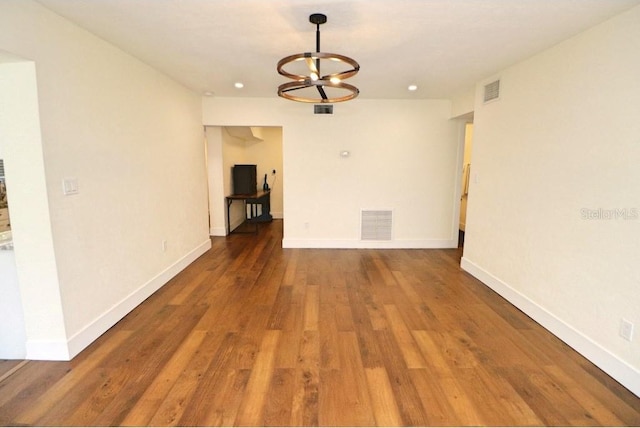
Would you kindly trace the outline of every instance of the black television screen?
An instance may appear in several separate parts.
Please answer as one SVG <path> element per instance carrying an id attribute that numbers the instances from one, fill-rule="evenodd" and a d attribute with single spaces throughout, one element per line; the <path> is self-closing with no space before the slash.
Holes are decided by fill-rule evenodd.
<path id="1" fill-rule="evenodd" d="M 237 195 L 254 194 L 257 192 L 257 172 L 256 165 L 247 165 L 237 164 L 232 168 L 233 188 L 233 193 Z"/>

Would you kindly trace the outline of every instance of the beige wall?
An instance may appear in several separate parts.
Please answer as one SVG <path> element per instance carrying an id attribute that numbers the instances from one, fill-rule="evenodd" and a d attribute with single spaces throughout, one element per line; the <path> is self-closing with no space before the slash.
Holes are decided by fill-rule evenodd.
<path id="1" fill-rule="evenodd" d="M 209 205 L 209 232 L 211 236 L 224 236 L 227 234 L 226 225 L 226 206 L 225 197 L 228 193 L 226 187 L 228 184 L 224 182 L 223 177 L 224 166 L 223 151 L 223 133 L 221 127 L 205 127 L 205 136 L 207 159 L 208 191 Z"/>
<path id="2" fill-rule="evenodd" d="M 7 179 L 7 194 L 11 212 L 12 231 L 15 253 L 11 256 L 4 255 L 5 263 L 0 272 L 0 283 L 4 284 L 2 295 L 13 304 L 20 302 L 19 306 L 2 312 L 3 328 L 9 330 L 4 339 L 14 338 L 2 344 L 1 356 L 5 358 L 27 358 L 27 337 L 31 343 L 29 358 L 39 357 L 35 344 L 45 342 L 66 343 L 66 335 L 50 219 L 45 176 L 36 79 L 36 69 L 33 62 L 21 60 L 16 62 L 0 64 L 0 144 L 2 148 Z M 8 257 L 14 262 L 12 267 L 7 261 Z"/>
<path id="3" fill-rule="evenodd" d="M 459 117 L 473 114 L 475 101 L 475 88 L 471 87 L 464 91 L 462 91 L 452 98 L 452 102 L 451 117 Z"/>
<path id="4" fill-rule="evenodd" d="M 405 101 L 399 100 L 357 100 L 336 105 L 332 116 L 313 115 L 313 106 L 279 99 L 244 99 L 204 98 L 203 103 L 204 124 L 209 125 L 240 126 L 250 124 L 262 126 L 282 126 L 283 140 L 283 185 L 284 245 L 290 247 L 451 247 L 457 246 L 459 166 L 462 160 L 459 123 L 449 120 L 452 105 L 446 100 Z M 392 242 L 360 242 L 360 209 L 392 209 L 394 213 L 394 233 Z M 340 156 L 342 149 L 352 153 L 347 159 Z"/>
<path id="5" fill-rule="evenodd" d="M 640 182 L 640 102 L 640 6 L 533 57 L 500 72 L 501 84 L 500 101 L 475 105 L 473 166 L 463 267 L 483 280 L 608 372 L 636 393 L 640 395 L 640 336 L 637 331 L 632 343 L 619 336 L 621 319 L 626 318 L 640 328 L 640 217 L 640 194 L 638 186 Z M 619 215 L 610 217 L 601 214 L 600 210 L 619 210 Z M 481 100 L 482 82 L 478 86 L 476 100 Z"/>
<path id="6" fill-rule="evenodd" d="M 0 5 L 0 48 L 34 63 L 37 77 L 37 99 L 42 139 L 34 142 L 42 153 L 43 168 L 38 169 L 21 185 L 35 188 L 33 197 L 48 204 L 49 216 L 46 210 L 37 212 L 51 228 L 49 252 L 42 263 L 48 267 L 47 289 L 38 290 L 41 285 L 23 281 L 20 275 L 24 306 L 34 307 L 38 294 L 57 294 L 39 307 L 37 317 L 26 314 L 28 358 L 66 359 L 78 352 L 208 247 L 206 181 L 200 97 L 132 57 L 31 1 L 2 1 Z M 20 217 L 19 205 L 12 212 L 17 264 L 20 271 L 20 243 L 36 238 L 28 220 Z M 78 195 L 66 196 L 62 194 L 62 180 L 69 177 L 76 178 L 80 187 Z M 39 187 L 38 171 L 44 174 L 44 187 Z M 167 241 L 167 251 L 162 251 L 162 241 Z M 5 146 L 6 157 L 13 148 Z"/>

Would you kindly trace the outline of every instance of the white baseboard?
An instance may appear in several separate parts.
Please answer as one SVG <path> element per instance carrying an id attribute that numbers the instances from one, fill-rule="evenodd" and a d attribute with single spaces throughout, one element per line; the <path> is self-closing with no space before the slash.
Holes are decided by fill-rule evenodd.
<path id="1" fill-rule="evenodd" d="M 26 360 L 38 360 L 61 361 L 69 361 L 72 357 L 69 351 L 69 347 L 67 341 L 26 341 Z"/>
<path id="2" fill-rule="evenodd" d="M 301 239 L 283 239 L 283 248 L 315 248 L 338 249 L 434 249 L 457 248 L 458 240 L 406 240 L 380 241 L 344 240 Z"/>
<path id="3" fill-rule="evenodd" d="M 49 360 L 68 361 L 79 353 L 130 312 L 136 307 L 209 249 L 211 248 L 211 241 L 207 239 L 167 268 L 141 286 L 119 302 L 99 316 L 92 322 L 65 342 L 43 342 L 35 341 L 27 342 L 27 360 Z"/>
<path id="4" fill-rule="evenodd" d="M 211 236 L 227 236 L 226 226 L 221 227 L 211 227 L 209 232 Z M 237 219 L 233 219 L 230 226 L 232 231 L 244 223 L 245 219 L 243 218 L 239 218 Z M 283 219 L 283 213 L 279 212 L 272 212 L 271 214 L 274 219 Z"/>
<path id="5" fill-rule="evenodd" d="M 227 235 L 226 231 L 226 227 L 213 227 L 211 228 L 210 229 L 210 236 L 225 236 Z"/>
<path id="6" fill-rule="evenodd" d="M 582 333 L 560 319 L 513 288 L 471 261 L 463 257 L 461 263 L 462 269 L 466 271 L 492 289 L 557 337 L 593 363 L 636 395 L 640 397 L 640 372 L 636 369 Z"/>

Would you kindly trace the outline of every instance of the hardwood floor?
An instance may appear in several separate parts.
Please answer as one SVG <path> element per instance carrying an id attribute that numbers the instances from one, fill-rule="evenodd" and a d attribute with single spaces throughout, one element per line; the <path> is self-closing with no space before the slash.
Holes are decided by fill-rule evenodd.
<path id="1" fill-rule="evenodd" d="M 0 382 L 0 425 L 78 426 L 137 425 L 345 426 L 454 425 L 554 425 L 559 426 L 640 425 L 640 399 L 624 388 L 475 279 L 459 269 L 460 250 L 310 250 L 281 248 L 282 222 L 275 221 L 255 234 L 211 239 L 214 247 L 70 362 L 28 362 Z M 15 369 L 16 362 L 0 362 L 0 372 Z"/>

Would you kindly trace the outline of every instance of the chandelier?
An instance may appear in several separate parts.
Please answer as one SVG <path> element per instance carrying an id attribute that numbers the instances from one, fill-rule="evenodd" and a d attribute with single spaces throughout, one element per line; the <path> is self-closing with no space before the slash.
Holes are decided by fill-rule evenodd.
<path id="1" fill-rule="evenodd" d="M 357 74 L 360 67 L 356 61 L 346 56 L 332 53 L 324 53 L 320 51 L 320 25 L 327 22 L 327 17 L 323 14 L 316 13 L 309 16 L 309 21 L 316 26 L 316 52 L 307 52 L 288 56 L 280 60 L 277 64 L 277 70 L 279 74 L 293 80 L 278 87 L 278 96 L 295 101 L 311 103 L 332 103 L 350 100 L 358 96 L 359 90 L 355 86 L 345 83 L 344 80 Z M 285 70 L 286 66 L 290 71 Z"/>

